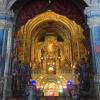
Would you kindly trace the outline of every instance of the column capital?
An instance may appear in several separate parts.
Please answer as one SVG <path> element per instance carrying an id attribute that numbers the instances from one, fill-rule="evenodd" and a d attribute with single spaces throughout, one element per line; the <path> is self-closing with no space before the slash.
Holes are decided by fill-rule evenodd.
<path id="1" fill-rule="evenodd" d="M 94 18 L 89 18 L 87 19 L 87 23 L 91 29 L 92 28 L 95 27 L 100 26 L 100 17 L 95 16 Z"/>
<path id="2" fill-rule="evenodd" d="M 10 18 L 14 17 L 14 14 L 12 10 L 0 10 L 0 20 L 3 19 L 9 20 Z"/>
<path id="3" fill-rule="evenodd" d="M 8 9 L 8 11 L 11 7 L 16 1 L 17 0 L 0 0 L 0 9 L 3 10 Z"/>
<path id="4" fill-rule="evenodd" d="M 14 15 L 13 11 L 7 10 L 3 10 L 5 11 L 0 10 L 0 28 L 8 28 L 13 26 L 12 21 L 12 20 L 14 16 Z"/>
<path id="5" fill-rule="evenodd" d="M 100 5 L 100 1 L 98 0 L 84 0 L 85 3 L 89 6 L 94 6 L 99 7 Z"/>
<path id="6" fill-rule="evenodd" d="M 87 23 L 89 26 L 91 28 L 95 26 L 100 26 L 100 7 L 86 7 L 84 12 L 85 14 L 86 16 L 87 14 Z"/>
<path id="7" fill-rule="evenodd" d="M 86 7 L 84 12 L 86 16 L 87 15 L 90 19 L 92 17 L 99 16 L 100 18 L 100 7 L 94 7 L 96 6 L 93 7 L 89 6 L 91 7 Z"/>

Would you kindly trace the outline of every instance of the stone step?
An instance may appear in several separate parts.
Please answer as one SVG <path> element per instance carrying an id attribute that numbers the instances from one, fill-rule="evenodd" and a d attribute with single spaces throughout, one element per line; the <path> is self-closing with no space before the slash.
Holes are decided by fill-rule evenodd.
<path id="1" fill-rule="evenodd" d="M 59 96 L 55 97 L 46 97 L 42 96 L 44 97 L 40 97 L 36 100 L 72 100 L 71 97 L 63 97 Z M 22 98 L 8 98 L 5 100 L 25 100 Z M 96 98 L 88 98 L 88 100 L 96 100 Z M 82 97 L 80 100 L 84 100 Z"/>

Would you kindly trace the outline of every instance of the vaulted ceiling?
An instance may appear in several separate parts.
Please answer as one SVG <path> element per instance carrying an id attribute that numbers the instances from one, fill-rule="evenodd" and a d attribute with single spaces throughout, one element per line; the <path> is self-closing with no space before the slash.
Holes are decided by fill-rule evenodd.
<path id="1" fill-rule="evenodd" d="M 81 25 L 86 31 L 88 28 L 88 27 L 86 23 L 86 19 L 84 14 L 84 10 L 87 5 L 86 4 L 83 0 L 17 0 L 13 5 L 11 8 L 16 14 L 17 11 L 17 17 L 16 24 L 17 28 L 21 28 L 19 27 L 24 24 L 30 19 L 34 17 L 39 14 L 48 10 L 51 10 L 57 13 L 65 16 L 72 20 L 74 20 L 77 24 Z"/>
<path id="2" fill-rule="evenodd" d="M 31 1 L 35 2 L 40 0 L 16 0 L 16 1 L 12 7 L 12 8 L 14 11 L 18 9 L 20 7 L 21 7 Z M 84 8 L 85 7 L 87 6 L 85 2 L 83 1 L 85 0 L 70 0 L 70 1 L 76 5 L 82 12 Z M 51 1 L 52 2 L 56 0 L 46 0 L 47 2 Z M 63 2 L 63 0 L 58 0 L 58 2 L 61 1 Z M 65 0 L 67 1 L 69 0 L 67 0 Z"/>

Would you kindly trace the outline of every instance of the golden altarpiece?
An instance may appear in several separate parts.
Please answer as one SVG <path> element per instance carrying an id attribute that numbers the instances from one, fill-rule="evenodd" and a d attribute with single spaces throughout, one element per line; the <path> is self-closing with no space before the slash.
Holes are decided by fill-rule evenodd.
<path id="1" fill-rule="evenodd" d="M 45 93 L 50 89 L 54 89 L 54 92 L 58 87 L 58 83 L 56 82 L 60 81 L 60 84 L 64 85 L 66 84 L 66 80 L 73 80 L 74 83 L 77 83 L 77 79 L 75 76 L 73 72 L 75 65 L 79 59 L 83 57 L 86 59 L 87 59 L 88 51 L 87 49 L 82 42 L 82 40 L 85 40 L 85 38 L 83 34 L 83 29 L 77 24 L 73 21 L 69 19 L 64 16 L 57 14 L 56 13 L 51 11 L 47 11 L 39 15 L 34 18 L 30 19 L 25 25 L 23 25 L 17 33 L 17 38 L 14 39 L 18 39 L 17 44 L 19 45 L 15 48 L 17 48 L 17 53 L 19 56 L 19 57 L 22 62 L 28 62 L 32 68 L 32 79 L 36 80 L 38 86 L 39 85 L 40 85 L 45 88 L 44 89 Z M 55 92 L 56 93 L 55 95 L 59 95 Z"/>

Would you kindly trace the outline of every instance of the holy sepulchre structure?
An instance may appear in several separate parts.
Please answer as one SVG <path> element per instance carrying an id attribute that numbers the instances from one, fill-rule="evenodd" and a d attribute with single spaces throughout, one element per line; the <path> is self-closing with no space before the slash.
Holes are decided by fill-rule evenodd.
<path id="1" fill-rule="evenodd" d="M 35 93 L 40 96 L 39 100 L 44 96 L 44 100 L 45 100 L 45 96 L 55 96 L 62 97 L 61 100 L 68 99 L 72 96 L 71 90 L 76 89 L 75 91 L 80 90 L 75 94 L 80 94 L 79 96 L 85 100 L 89 98 L 95 100 L 100 100 L 100 93 L 99 95 L 100 87 L 100 34 L 99 36 L 100 28 L 100 0 L 0 0 L 0 90 L 0 100 L 4 100 L 15 97 L 19 100 L 25 96 L 26 87 L 35 85 L 36 89 L 43 94 Z M 68 91 L 70 92 L 68 96 Z M 31 100 L 30 98 L 26 100 Z M 56 98 L 54 99 L 60 100 Z"/>

